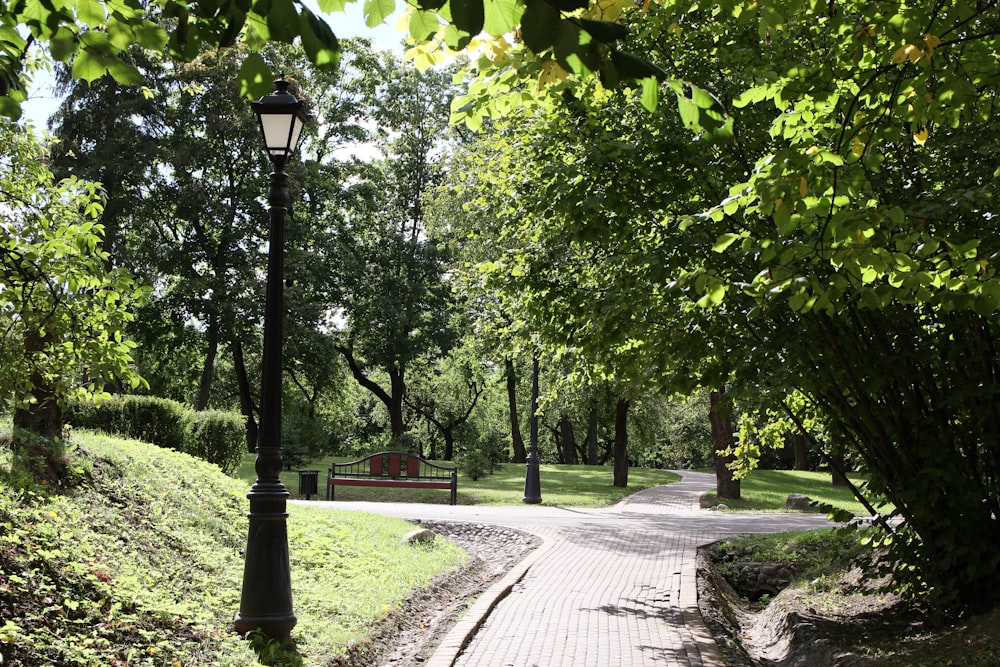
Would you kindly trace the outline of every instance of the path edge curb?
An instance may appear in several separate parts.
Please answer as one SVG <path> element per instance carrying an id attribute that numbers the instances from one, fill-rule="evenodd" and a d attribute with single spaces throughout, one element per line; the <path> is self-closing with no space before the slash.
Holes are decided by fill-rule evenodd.
<path id="1" fill-rule="evenodd" d="M 449 631 L 428 660 L 424 663 L 425 667 L 453 667 L 462 653 L 496 607 L 526 575 L 530 569 L 554 544 L 553 540 L 537 533 L 526 531 L 541 539 L 542 543 L 518 563 L 499 580 L 486 589 L 476 600 Z"/>

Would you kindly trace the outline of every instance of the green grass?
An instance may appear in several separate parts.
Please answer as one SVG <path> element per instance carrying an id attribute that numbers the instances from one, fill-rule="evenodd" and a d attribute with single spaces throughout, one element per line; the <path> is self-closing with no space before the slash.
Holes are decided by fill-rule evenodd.
<path id="1" fill-rule="evenodd" d="M 799 531 L 788 533 L 741 536 L 717 542 L 707 547 L 707 554 L 713 561 L 717 570 L 732 581 L 738 577 L 738 564 L 747 562 L 764 563 L 780 563 L 790 568 L 799 580 L 809 581 L 838 568 L 846 567 L 856 559 L 863 549 L 854 534 L 832 531 L 828 528 L 808 531 Z"/>
<path id="2" fill-rule="evenodd" d="M 854 496 L 848 487 L 836 487 L 831 484 L 830 473 L 822 472 L 792 471 L 784 470 L 754 470 L 741 481 L 741 500 L 719 500 L 714 492 L 707 494 L 702 501 L 702 506 L 709 507 L 721 502 L 735 510 L 784 511 L 787 496 L 792 493 L 804 494 L 815 500 L 860 515 L 868 515 L 864 507 Z M 848 475 L 854 484 L 860 484 L 864 481 L 862 477 L 855 475 Z"/>
<path id="3" fill-rule="evenodd" d="M 539 467 L 540 486 L 543 505 L 570 507 L 601 507 L 613 504 L 624 497 L 639 490 L 680 480 L 679 476 L 665 471 L 641 468 L 630 468 L 627 488 L 615 488 L 612 484 L 614 471 L 608 466 L 595 466 L 544 464 Z M 459 478 L 459 493 L 475 504 L 494 505 L 523 505 L 525 466 L 516 464 L 504 464 L 501 469 L 477 481 Z"/>
<path id="4" fill-rule="evenodd" d="M 629 469 L 629 487 L 622 489 L 612 486 L 613 470 L 608 466 L 562 465 L 540 465 L 539 473 L 543 505 L 570 507 L 601 507 L 613 504 L 625 496 L 642 489 L 679 480 L 680 476 L 659 470 L 636 468 Z M 525 464 L 505 464 L 492 474 L 475 481 L 468 478 L 460 470 L 458 480 L 458 503 L 465 505 L 523 505 Z M 442 490 L 341 487 L 336 490 L 336 499 L 346 501 L 403 502 L 448 504 L 449 492 Z M 325 477 L 332 461 L 342 462 L 350 459 L 340 457 L 325 457 L 303 465 L 302 469 L 319 470 L 319 498 L 325 499 Z M 234 475 L 249 487 L 257 477 L 254 468 L 255 455 L 248 454 Z M 305 498 L 299 494 L 299 476 L 296 470 L 281 472 L 282 481 L 295 498 Z M 448 461 L 440 464 L 451 465 Z"/>
<path id="5" fill-rule="evenodd" d="M 239 604 L 247 526 L 246 484 L 223 475 L 213 466 L 188 456 L 145 444 L 78 432 L 65 458 L 71 486 L 55 493 L 31 457 L 23 457 L 5 440 L 0 443 L 0 655 L 4 664 L 155 665 L 215 665 L 233 667 L 259 664 L 249 643 L 236 636 L 231 625 Z M 416 587 L 459 565 L 466 556 L 461 550 L 440 539 L 427 546 L 411 547 L 399 539 L 414 526 L 399 520 L 319 508 L 291 506 L 288 524 L 294 603 L 298 624 L 293 633 L 296 652 L 276 652 L 268 665 L 325 665 L 355 646 L 365 644 L 372 632 Z"/>

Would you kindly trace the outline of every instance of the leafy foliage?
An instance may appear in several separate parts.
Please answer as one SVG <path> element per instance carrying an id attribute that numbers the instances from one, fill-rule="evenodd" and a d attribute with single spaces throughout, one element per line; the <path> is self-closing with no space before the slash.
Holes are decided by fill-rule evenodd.
<path id="1" fill-rule="evenodd" d="M 539 99 L 521 85 L 511 58 L 493 66 L 480 61 L 485 76 L 469 86 L 474 103 L 456 106 L 455 117 L 469 122 L 481 107 L 510 121 L 493 126 L 462 179 L 474 218 L 500 221 L 494 256 L 480 263 L 483 283 L 495 290 L 517 332 L 540 341 L 554 354 L 573 355 L 625 382 L 682 391 L 727 384 L 736 398 L 786 413 L 788 392 L 799 390 L 808 413 L 791 411 L 800 431 L 809 413 L 821 415 L 871 473 L 871 491 L 886 496 L 908 527 L 897 536 L 886 521 L 892 555 L 915 586 L 978 608 L 998 603 L 982 584 L 997 577 L 1000 495 L 994 409 L 996 383 L 996 237 L 992 229 L 996 83 L 996 4 L 922 2 L 898 5 L 852 2 L 829 5 L 791 1 L 758 5 L 728 2 L 711 7 L 666 1 L 622 18 L 640 47 L 669 71 L 680 114 L 649 115 L 637 98 L 591 81 L 567 80 L 574 90 Z"/>
<path id="2" fill-rule="evenodd" d="M 107 433 L 151 443 L 161 447 L 184 452 L 219 466 L 223 472 L 230 474 L 239 466 L 246 448 L 244 421 L 240 414 L 220 411 L 195 411 L 178 402 L 150 396 L 118 395 L 96 404 L 72 404 L 67 420 L 78 428 L 94 429 Z"/>
<path id="3" fill-rule="evenodd" d="M 5 2 L 0 20 L 0 114 L 17 119 L 24 96 L 21 61 L 33 44 L 42 44 L 54 60 L 71 65 L 72 77 L 90 83 L 108 75 L 121 84 L 136 86 L 146 82 L 145 76 L 126 55 L 131 46 L 180 61 L 193 61 L 207 47 L 229 47 L 240 41 L 258 48 L 269 42 L 291 43 L 298 38 L 312 62 L 319 67 L 335 67 L 339 53 L 339 44 L 329 25 L 303 4 L 287 0 L 252 5 L 234 1 L 222 3 L 163 0 L 146 5 L 87 0 L 83 2 L 27 0 L 23 2 Z M 238 77 L 244 92 L 253 95 L 265 95 L 271 88 L 270 72 L 261 55 L 254 50 L 243 60 Z"/>
<path id="4" fill-rule="evenodd" d="M 146 295 L 126 272 L 107 269 L 107 256 L 100 248 L 103 228 L 97 223 L 103 203 L 96 185 L 72 177 L 57 182 L 44 164 L 44 154 L 35 137 L 4 121 L 0 125 L 0 139 L 7 148 L 0 164 L 0 225 L 4 231 L 0 243 L 0 383 L 7 405 L 19 411 L 18 425 L 48 437 L 59 437 L 62 423 L 59 414 L 69 399 L 100 397 L 108 384 L 120 381 L 135 387 L 143 382 L 131 367 L 133 344 L 123 336 L 123 327 L 133 319 L 129 309 Z"/>

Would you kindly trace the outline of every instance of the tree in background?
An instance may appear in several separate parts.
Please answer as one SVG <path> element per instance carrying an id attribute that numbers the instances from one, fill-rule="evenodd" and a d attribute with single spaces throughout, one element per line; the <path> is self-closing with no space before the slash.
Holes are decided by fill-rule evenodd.
<path id="1" fill-rule="evenodd" d="M 73 178 L 57 181 L 45 165 L 45 154 L 31 130 L 0 122 L 0 137 L 6 150 L 0 164 L 0 220 L 4 232 L 0 247 L 0 313 L 3 334 L 0 338 L 0 382 L 6 406 L 14 408 L 14 427 L 56 442 L 62 436 L 63 410 L 69 398 L 101 398 L 107 385 L 121 381 L 136 387 L 142 381 L 131 367 L 133 344 L 123 336 L 124 326 L 133 318 L 128 310 L 144 296 L 127 272 L 107 268 L 107 254 L 101 250 L 102 230 L 98 222 L 103 204 L 97 185 Z"/>
<path id="2" fill-rule="evenodd" d="M 441 177 L 438 155 L 445 132 L 450 91 L 450 74 L 438 71 L 422 74 L 385 53 L 380 56 L 373 99 L 369 97 L 370 117 L 378 121 L 377 142 L 383 152 L 381 158 L 370 163 L 367 172 L 371 202 L 361 210 L 348 211 L 346 218 L 330 221 L 336 226 L 336 284 L 332 287 L 329 307 L 336 313 L 338 332 L 337 348 L 357 382 L 375 395 L 388 412 L 393 440 L 398 440 L 407 429 L 404 414 L 408 368 L 422 358 L 427 364 L 448 352 L 456 335 L 450 328 L 452 290 L 445 277 L 446 251 L 426 233 L 422 197 Z M 357 75 L 370 77 L 370 73 L 362 70 Z"/>

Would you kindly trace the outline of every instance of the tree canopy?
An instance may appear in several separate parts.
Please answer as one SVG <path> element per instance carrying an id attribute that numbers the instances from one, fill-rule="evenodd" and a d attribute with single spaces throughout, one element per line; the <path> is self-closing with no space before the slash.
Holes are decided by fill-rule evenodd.
<path id="1" fill-rule="evenodd" d="M 641 88 L 626 94 L 570 72 L 539 96 L 533 86 L 516 87 L 519 44 L 505 60 L 479 61 L 480 77 L 454 109 L 454 118 L 478 127 L 483 115 L 508 117 L 508 124 L 493 125 L 482 154 L 490 159 L 455 187 L 465 187 L 475 216 L 497 221 L 499 254 L 481 264 L 484 280 L 506 298 L 506 313 L 555 352 L 569 351 L 623 379 L 687 391 L 698 385 L 732 388 L 731 395 L 787 406 L 782 397 L 796 389 L 831 420 L 872 475 L 871 490 L 885 495 L 907 522 L 884 542 L 908 550 L 924 585 L 974 606 L 994 604 L 995 596 L 983 592 L 982 578 L 998 576 L 998 556 L 980 537 L 1000 531 L 1000 448 L 992 422 L 996 383 L 997 240 L 995 235 L 997 6 L 992 3 L 809 3 L 795 1 L 756 4 L 664 2 L 620 14 L 630 30 L 624 46 L 647 55 L 669 74 L 663 85 L 676 96 L 678 113 L 649 113 Z"/>

